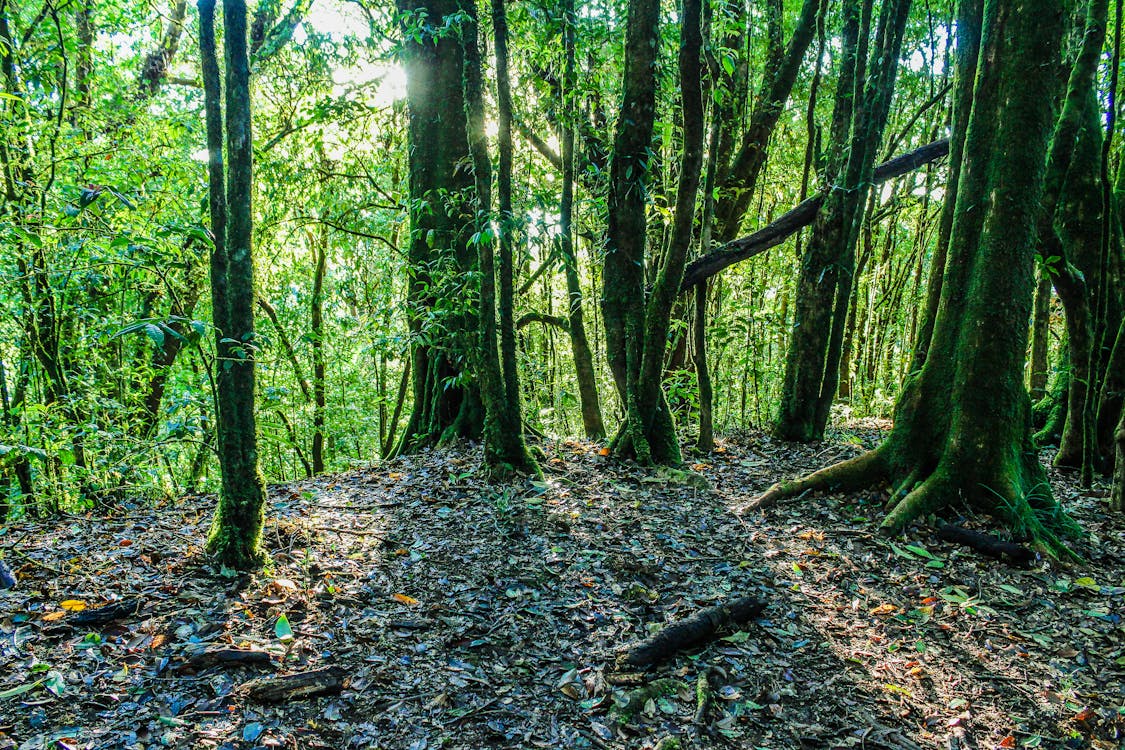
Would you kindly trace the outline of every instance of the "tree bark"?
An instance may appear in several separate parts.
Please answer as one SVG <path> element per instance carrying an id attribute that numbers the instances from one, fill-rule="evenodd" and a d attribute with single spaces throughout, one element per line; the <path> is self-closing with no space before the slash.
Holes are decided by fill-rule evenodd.
<path id="1" fill-rule="evenodd" d="M 444 33 L 438 20 L 458 17 L 467 10 L 462 0 L 399 0 L 398 7 L 405 35 L 402 53 L 407 80 L 410 227 L 407 296 L 413 379 L 413 410 L 395 452 L 409 451 L 457 437 L 478 438 L 482 434 L 483 416 L 479 388 L 466 371 L 464 364 L 476 346 L 479 318 L 470 303 L 476 297 L 469 283 L 479 270 L 476 249 L 468 244 L 476 223 L 464 219 L 463 210 L 472 213 L 473 171 L 463 167 L 470 161 L 463 80 L 464 50 L 456 34 Z"/>
<path id="2" fill-rule="evenodd" d="M 893 487 L 883 528 L 897 530 L 921 516 L 963 499 L 1000 518 L 1019 532 L 1030 535 L 1054 555 L 1069 555 L 1063 539 L 1077 529 L 1054 501 L 1030 438 L 1030 404 L 1022 376 L 1034 287 L 1033 233 L 1042 195 L 1057 79 L 1051 66 L 1042 63 L 1058 57 L 1064 28 L 1064 10 L 1053 0 L 989 0 L 984 5 L 980 73 L 976 78 L 946 268 L 939 308 L 928 356 L 921 370 L 909 376 L 897 403 L 893 431 L 879 448 L 799 480 L 775 485 L 756 501 L 761 504 L 816 488 L 849 489 L 888 479 Z"/>
<path id="3" fill-rule="evenodd" d="M 813 222 L 824 204 L 825 196 L 821 194 L 805 200 L 766 226 L 750 235 L 727 243 L 688 264 L 681 285 L 681 291 L 685 292 L 692 287 L 713 276 L 732 265 L 760 254 L 780 244 L 795 233 Z M 941 139 L 889 160 L 876 168 L 872 177 L 872 184 L 877 185 L 931 163 L 949 154 L 950 143 L 948 139 Z"/>
<path id="4" fill-rule="evenodd" d="M 223 564 L 242 571 L 257 568 L 265 561 L 261 540 L 266 495 L 265 484 L 258 465 L 255 395 L 254 284 L 252 246 L 252 141 L 247 47 L 246 8 L 244 0 L 223 0 L 225 31 L 225 103 L 219 101 L 219 69 L 215 53 L 214 0 L 200 0 L 200 44 L 204 75 L 212 228 L 214 247 L 212 258 L 212 299 L 217 332 L 218 441 L 222 483 L 220 495 L 207 542 L 207 549 Z M 225 146 L 225 171 L 222 155 Z"/>
<path id="5" fill-rule="evenodd" d="M 584 433 L 588 439 L 597 440 L 606 436 L 597 386 L 592 352 L 586 333 L 583 308 L 583 297 L 574 242 L 573 214 L 575 179 L 574 147 L 576 120 L 573 114 L 577 108 L 575 64 L 575 48 L 576 20 L 573 0 L 563 0 L 563 39 L 565 60 L 562 91 L 563 101 L 560 134 L 562 181 L 560 208 L 559 249 L 563 259 L 568 301 L 568 329 L 578 385 Z"/>
<path id="6" fill-rule="evenodd" d="M 1046 394 L 1049 370 L 1048 351 L 1050 331 L 1050 320 L 1051 282 L 1049 275 L 1044 271 L 1040 276 L 1036 290 L 1033 319 L 1029 385 L 1030 395 L 1034 403 L 1040 401 Z"/>

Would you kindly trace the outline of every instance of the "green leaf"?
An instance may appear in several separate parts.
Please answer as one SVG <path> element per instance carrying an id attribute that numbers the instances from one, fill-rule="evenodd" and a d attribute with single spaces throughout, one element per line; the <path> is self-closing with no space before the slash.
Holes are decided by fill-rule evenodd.
<path id="1" fill-rule="evenodd" d="M 41 679 L 30 683 L 26 683 L 22 685 L 0 692 L 0 699 L 8 699 L 28 692 L 34 689 L 43 683 L 45 679 Z"/>
<path id="2" fill-rule="evenodd" d="M 283 643 L 290 643 L 294 638 L 294 634 L 286 615 L 280 614 L 275 624 L 275 633 L 277 638 Z"/>
<path id="3" fill-rule="evenodd" d="M 906 545 L 906 549 L 921 557 L 931 560 L 937 559 L 933 554 L 920 545 L 913 544 L 911 545 Z"/>
<path id="4" fill-rule="evenodd" d="M 50 671 L 44 681 L 44 686 L 52 693 L 57 696 L 62 696 L 66 691 L 67 687 L 64 677 L 57 671 Z"/>
<path id="5" fill-rule="evenodd" d="M 151 340 L 155 343 L 157 347 L 163 347 L 165 339 L 165 333 L 160 327 L 154 324 L 148 323 L 144 326 L 145 332 Z"/>

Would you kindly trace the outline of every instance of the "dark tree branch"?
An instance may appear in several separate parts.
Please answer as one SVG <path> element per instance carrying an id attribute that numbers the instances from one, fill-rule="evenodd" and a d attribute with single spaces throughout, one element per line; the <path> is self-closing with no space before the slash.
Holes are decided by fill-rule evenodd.
<path id="1" fill-rule="evenodd" d="M 683 292 L 713 276 L 731 265 L 759 254 L 779 244 L 802 228 L 812 223 L 824 202 L 824 195 L 820 194 L 804 201 L 767 226 L 748 236 L 734 240 L 688 264 L 680 289 Z M 948 139 L 941 139 L 894 158 L 876 167 L 873 177 L 873 183 L 878 184 L 903 175 L 946 156 L 949 148 Z"/>
<path id="2" fill-rule="evenodd" d="M 564 317 L 551 315 L 544 313 L 530 312 L 524 314 L 518 318 L 515 324 L 516 330 L 521 329 L 532 323 L 537 322 L 556 327 L 564 331 L 569 331 L 570 327 L 568 319 Z"/>

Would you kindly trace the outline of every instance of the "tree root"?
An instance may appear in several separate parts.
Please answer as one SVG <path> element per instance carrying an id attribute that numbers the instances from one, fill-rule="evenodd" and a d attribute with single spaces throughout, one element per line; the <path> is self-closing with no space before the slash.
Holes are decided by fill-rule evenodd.
<path id="1" fill-rule="evenodd" d="M 832 465 L 799 479 L 777 483 L 770 487 L 764 493 L 737 510 L 741 513 L 768 508 L 781 500 L 796 496 L 808 491 L 831 489 L 844 490 L 860 488 L 871 484 L 885 477 L 886 471 L 886 463 L 882 455 L 881 449 L 875 449 L 843 462 Z"/>

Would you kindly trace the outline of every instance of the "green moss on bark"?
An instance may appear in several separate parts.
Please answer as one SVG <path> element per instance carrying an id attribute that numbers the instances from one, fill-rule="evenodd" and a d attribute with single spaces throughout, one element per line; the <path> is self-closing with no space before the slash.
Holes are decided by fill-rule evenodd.
<path id="1" fill-rule="evenodd" d="M 1052 0 L 1018 0 L 984 4 L 980 71 L 976 78 L 945 269 L 938 308 L 927 356 L 920 370 L 908 377 L 896 407 L 895 426 L 884 443 L 868 454 L 820 471 L 788 485 L 770 488 L 763 501 L 818 488 L 848 489 L 885 480 L 897 489 L 882 527 L 895 532 L 921 516 L 958 502 L 969 504 L 1029 533 L 1052 555 L 1068 555 L 1063 540 L 1076 529 L 1052 498 L 1030 437 L 1030 402 L 1022 377 L 1035 281 L 1032 234 L 1042 192 L 1048 142 L 1052 129 L 1051 92 L 1056 90 L 1053 72 L 1040 61 L 1057 59 L 1064 25 L 1063 10 Z"/>

